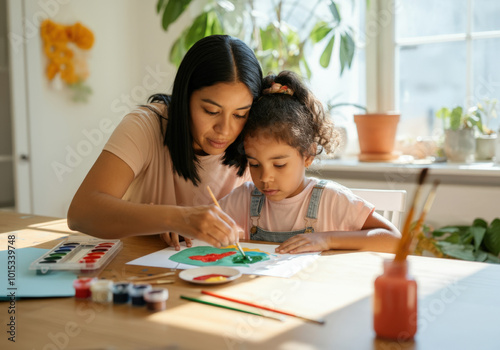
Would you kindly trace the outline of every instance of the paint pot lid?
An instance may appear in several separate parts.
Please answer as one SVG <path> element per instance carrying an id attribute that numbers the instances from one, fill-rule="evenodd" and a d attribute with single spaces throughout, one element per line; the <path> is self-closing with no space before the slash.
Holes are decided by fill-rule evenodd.
<path id="1" fill-rule="evenodd" d="M 135 297 L 142 296 L 146 293 L 152 290 L 152 286 L 149 284 L 133 284 L 130 291 L 131 296 Z"/>
<path id="2" fill-rule="evenodd" d="M 112 289 L 113 283 L 111 280 L 101 279 L 102 280 L 98 280 L 92 281 L 90 287 L 91 291 L 95 291 L 110 290 Z"/>
<path id="3" fill-rule="evenodd" d="M 168 290 L 167 290 L 163 288 L 153 288 L 153 289 L 149 291 L 144 294 L 144 299 L 148 302 L 162 302 L 167 300 L 168 298 Z"/>
<path id="4" fill-rule="evenodd" d="M 96 278 L 85 277 L 83 278 L 79 278 L 73 281 L 73 286 L 76 288 L 89 288 L 92 283 L 98 279 Z"/>
<path id="5" fill-rule="evenodd" d="M 133 285 L 129 282 L 115 282 L 113 286 L 113 293 L 118 294 L 129 294 L 132 286 Z"/>

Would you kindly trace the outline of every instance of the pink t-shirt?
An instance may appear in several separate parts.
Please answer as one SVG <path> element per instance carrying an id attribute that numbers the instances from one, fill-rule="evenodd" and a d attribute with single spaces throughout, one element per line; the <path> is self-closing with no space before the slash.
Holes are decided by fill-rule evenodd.
<path id="1" fill-rule="evenodd" d="M 178 205 L 187 206 L 212 204 L 213 202 L 206 188 L 209 184 L 215 196 L 219 199 L 231 192 L 234 188 L 251 179 L 248 169 L 243 177 L 237 177 L 237 168 L 221 165 L 223 154 L 214 156 L 210 155 L 199 157 L 200 161 L 198 173 L 201 180 L 197 188 L 191 181 L 187 181 L 173 171 L 169 149 L 163 143 L 164 138 L 158 116 L 146 107 L 140 107 L 126 115 L 111 135 L 103 149 L 114 154 L 124 161 L 133 170 L 135 177 L 122 199 L 137 203 Z M 166 105 L 156 103 L 148 105 L 165 116 Z M 166 127 L 166 120 L 163 126 Z"/>
<path id="2" fill-rule="evenodd" d="M 367 218 L 374 209 L 372 204 L 355 195 L 347 188 L 331 180 L 322 193 L 316 221 L 313 225 L 315 232 L 346 231 L 356 231 L 362 228 Z M 305 220 L 313 188 L 320 180 L 313 178 L 306 178 L 307 184 L 304 190 L 295 196 L 278 201 L 272 201 L 265 199 L 258 223 L 259 228 L 269 231 L 278 232 L 300 230 L 305 228 Z M 250 216 L 251 193 L 255 187 L 252 182 L 248 182 L 235 189 L 228 195 L 219 201 L 222 208 L 245 232 L 245 238 L 249 240 L 249 234 L 252 223 Z"/>

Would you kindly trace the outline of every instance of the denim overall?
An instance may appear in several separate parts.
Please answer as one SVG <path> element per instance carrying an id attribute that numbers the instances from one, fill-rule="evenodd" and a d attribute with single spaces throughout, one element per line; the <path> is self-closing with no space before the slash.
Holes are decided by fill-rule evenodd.
<path id="1" fill-rule="evenodd" d="M 262 193 L 256 188 L 251 192 L 251 204 L 250 208 L 252 224 L 250 232 L 250 240 L 257 240 L 281 243 L 298 234 L 314 232 L 314 223 L 316 220 L 321 197 L 324 188 L 328 182 L 327 180 L 321 180 L 313 188 L 305 220 L 305 229 L 292 231 L 274 232 L 268 231 L 263 229 L 258 226 L 260 215 L 265 198 L 264 194 Z"/>

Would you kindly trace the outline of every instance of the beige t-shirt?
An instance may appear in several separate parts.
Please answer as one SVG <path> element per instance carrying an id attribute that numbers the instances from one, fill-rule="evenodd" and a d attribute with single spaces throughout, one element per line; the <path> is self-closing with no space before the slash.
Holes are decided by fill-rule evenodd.
<path id="1" fill-rule="evenodd" d="M 237 168 L 225 166 L 221 163 L 222 155 L 211 155 L 199 157 L 200 161 L 200 166 L 198 171 L 201 181 L 197 187 L 174 172 L 169 150 L 163 143 L 163 135 L 158 116 L 146 107 L 140 107 L 126 115 L 113 132 L 103 149 L 111 152 L 128 164 L 134 173 L 135 177 L 122 199 L 137 203 L 160 204 L 186 206 L 214 204 L 206 188 L 208 184 L 218 200 L 232 191 L 234 188 L 251 179 L 248 168 L 243 177 L 236 176 Z M 166 105 L 155 103 L 148 105 L 165 116 Z M 166 120 L 163 126 L 166 127 Z"/>
<path id="2" fill-rule="evenodd" d="M 368 216 L 374 211 L 374 206 L 370 203 L 355 195 L 347 188 L 330 180 L 322 192 L 316 220 L 313 224 L 314 232 L 349 231 L 361 230 Z M 293 197 L 284 199 L 280 201 L 272 201 L 265 199 L 257 225 L 264 230 L 276 232 L 287 232 L 304 229 L 307 212 L 313 188 L 320 181 L 315 178 L 307 178 L 307 184 L 303 191 Z M 250 213 L 251 193 L 255 187 L 251 181 L 233 190 L 230 194 L 219 201 L 222 208 L 244 231 L 246 240 L 250 238 L 250 229 L 253 225 Z"/>

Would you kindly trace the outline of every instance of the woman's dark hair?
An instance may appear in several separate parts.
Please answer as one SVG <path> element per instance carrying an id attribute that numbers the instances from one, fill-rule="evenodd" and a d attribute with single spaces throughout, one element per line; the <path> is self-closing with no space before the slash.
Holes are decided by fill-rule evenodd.
<path id="1" fill-rule="evenodd" d="M 148 103 L 157 102 L 164 103 L 168 106 L 167 111 L 167 125 L 163 143 L 168 147 L 171 157 L 174 171 L 185 179 L 190 180 L 196 185 L 200 182 L 198 171 L 198 159 L 194 152 L 193 145 L 193 139 L 190 128 L 190 98 L 193 92 L 199 89 L 221 83 L 240 82 L 246 85 L 250 91 L 255 101 L 260 95 L 262 80 L 262 71 L 260 65 L 253 52 L 242 40 L 226 35 L 213 35 L 204 38 L 195 43 L 186 54 L 181 63 L 176 75 L 171 96 L 160 94 L 153 95 L 148 99 Z M 235 142 L 226 149 L 223 159 L 223 165 L 238 167 L 238 176 L 243 175 L 246 165 L 236 160 L 242 156 L 238 147 L 242 139 L 240 134 Z M 159 116 L 161 121 L 165 116 Z"/>
<path id="2" fill-rule="evenodd" d="M 264 78 L 263 85 L 264 91 L 275 83 L 285 86 L 293 91 L 293 95 L 281 93 L 264 93 L 254 104 L 250 111 L 248 120 L 242 132 L 243 137 L 249 136 L 251 137 L 263 132 L 277 140 L 282 141 L 298 150 L 302 156 L 316 156 L 324 150 L 327 154 L 333 152 L 339 143 L 339 133 L 334 130 L 332 121 L 324 109 L 322 104 L 303 83 L 298 75 L 290 71 L 283 71 L 277 75 L 269 75 Z"/>

